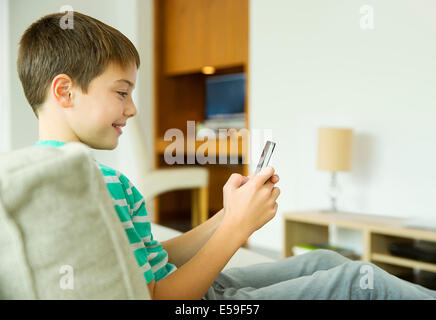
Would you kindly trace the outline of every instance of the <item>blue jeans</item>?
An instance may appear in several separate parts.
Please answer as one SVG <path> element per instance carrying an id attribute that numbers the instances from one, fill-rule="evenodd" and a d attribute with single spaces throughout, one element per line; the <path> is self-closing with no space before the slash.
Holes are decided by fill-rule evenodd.
<path id="1" fill-rule="evenodd" d="M 436 291 L 425 288 L 419 285 L 408 282 L 392 275 L 371 263 L 360 261 L 353 261 L 333 251 L 320 249 L 304 254 L 280 260 L 276 262 L 257 264 L 239 268 L 232 268 L 221 272 L 203 298 L 207 300 L 220 300 L 241 299 L 274 300 L 319 299 L 323 300 L 332 299 L 436 299 Z"/>

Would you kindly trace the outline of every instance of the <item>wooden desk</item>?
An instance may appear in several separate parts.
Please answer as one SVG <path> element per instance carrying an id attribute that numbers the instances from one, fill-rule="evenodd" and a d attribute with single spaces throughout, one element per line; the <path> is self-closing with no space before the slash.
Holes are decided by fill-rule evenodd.
<path id="1" fill-rule="evenodd" d="M 328 242 L 329 237 L 328 230 L 329 225 L 334 225 L 338 227 L 357 230 L 362 232 L 363 236 L 363 253 L 360 260 L 371 262 L 378 265 L 390 273 L 397 275 L 409 274 L 413 272 L 413 268 L 415 268 L 436 273 L 436 263 L 430 263 L 394 256 L 390 254 L 388 248 L 391 243 L 412 243 L 416 240 L 424 240 L 436 243 L 436 230 L 428 230 L 404 227 L 403 224 L 406 219 L 382 216 L 339 212 L 317 211 L 308 211 L 304 212 L 293 212 L 284 214 L 284 257 L 293 256 L 292 247 L 296 245 L 305 245 Z"/>

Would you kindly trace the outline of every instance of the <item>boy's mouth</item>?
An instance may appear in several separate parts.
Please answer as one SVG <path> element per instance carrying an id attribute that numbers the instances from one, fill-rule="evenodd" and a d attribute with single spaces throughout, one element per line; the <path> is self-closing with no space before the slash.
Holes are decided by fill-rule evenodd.
<path id="1" fill-rule="evenodd" d="M 114 124 L 116 123 L 112 124 L 112 125 L 119 134 L 121 135 L 122 133 L 121 127 L 124 127 L 126 124 L 125 123 L 121 124 Z"/>

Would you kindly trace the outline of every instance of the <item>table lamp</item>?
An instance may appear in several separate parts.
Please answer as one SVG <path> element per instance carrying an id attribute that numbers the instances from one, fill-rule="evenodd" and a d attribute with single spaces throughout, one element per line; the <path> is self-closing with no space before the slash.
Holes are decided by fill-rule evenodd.
<path id="1" fill-rule="evenodd" d="M 337 183 L 337 172 L 345 172 L 351 170 L 352 151 L 353 129 L 331 128 L 318 128 L 318 147 L 317 170 L 328 171 L 332 172 L 329 193 L 331 204 L 331 210 L 337 212 L 337 206 L 336 202 L 340 190 Z"/>

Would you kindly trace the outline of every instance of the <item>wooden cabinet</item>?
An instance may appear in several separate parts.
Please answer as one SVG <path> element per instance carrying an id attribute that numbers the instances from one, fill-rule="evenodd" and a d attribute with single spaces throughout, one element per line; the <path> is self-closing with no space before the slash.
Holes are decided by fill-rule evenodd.
<path id="1" fill-rule="evenodd" d="M 414 269 L 418 269 L 424 271 L 436 274 L 436 263 L 432 262 L 425 262 L 413 259 L 396 256 L 389 252 L 389 246 L 393 243 L 405 243 L 412 244 L 416 241 L 425 241 L 436 244 L 436 230 L 420 229 L 405 227 L 406 218 L 388 217 L 384 216 L 339 212 L 317 211 L 305 211 L 301 212 L 294 212 L 284 213 L 284 249 L 283 256 L 288 257 L 293 255 L 293 246 L 314 245 L 321 243 L 325 243 L 329 241 L 329 226 L 333 225 L 341 228 L 359 231 L 362 236 L 362 253 L 361 260 L 373 263 L 390 273 L 410 281 L 414 281 Z"/>
<path id="2" fill-rule="evenodd" d="M 228 67 L 245 63 L 248 59 L 248 42 L 249 38 L 248 29 L 248 0 L 206 0 L 207 6 L 206 10 L 208 19 L 207 26 L 207 32 L 206 59 L 205 64 L 217 67 Z"/>
<path id="3" fill-rule="evenodd" d="M 212 66 L 216 68 L 225 68 L 244 64 L 248 58 L 248 0 L 165 0 L 163 6 L 163 18 L 166 22 L 164 30 L 164 65 L 166 74 L 180 74 L 200 71 L 205 66 Z"/>
<path id="4" fill-rule="evenodd" d="M 170 166 L 164 160 L 164 152 L 169 143 L 163 139 L 168 129 L 180 129 L 186 137 L 188 121 L 203 122 L 205 117 L 206 80 L 208 76 L 200 72 L 204 66 L 213 66 L 216 70 L 215 75 L 231 74 L 244 72 L 246 76 L 245 118 L 248 119 L 248 45 L 248 0 L 155 0 L 155 71 L 154 144 L 155 168 L 165 168 Z M 188 190 L 180 190 L 160 195 L 155 199 L 153 216 L 154 222 L 185 231 L 190 228 L 191 197 Z M 238 149 L 233 151 L 228 147 L 227 155 L 231 156 L 236 153 L 239 158 L 239 164 L 203 164 L 209 171 L 209 214 L 210 216 L 222 209 L 222 187 L 233 172 L 248 175 L 248 165 L 243 160 L 249 153 L 248 149 L 238 145 Z M 190 164 L 170 165 L 174 167 L 187 166 L 200 166 L 200 163 Z M 207 153 L 217 154 L 212 147 Z M 204 142 L 198 142 L 195 148 L 199 148 Z"/>
<path id="5" fill-rule="evenodd" d="M 199 71 L 206 61 L 206 54 L 205 45 L 207 37 L 205 28 L 207 19 L 206 14 L 206 0 L 164 0 L 164 14 L 163 18 L 165 22 L 164 35 L 164 66 L 166 74 L 176 74 Z"/>

